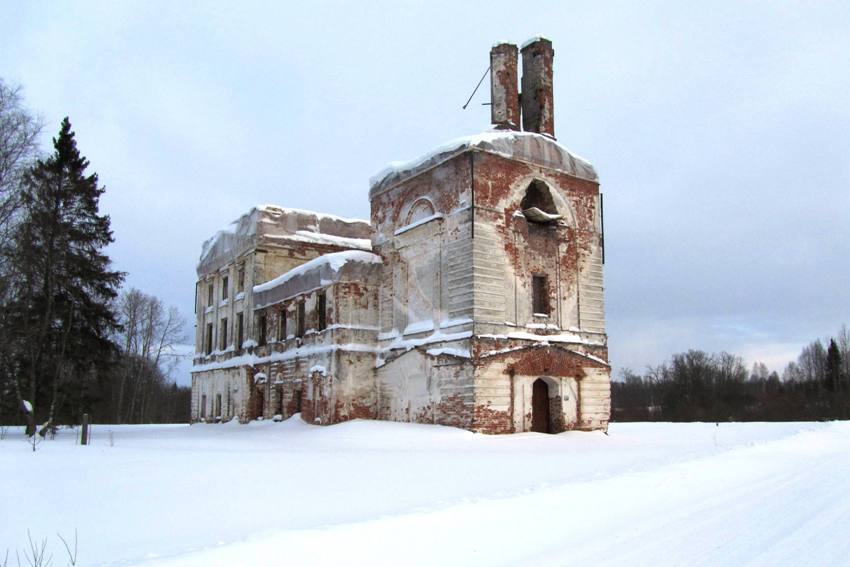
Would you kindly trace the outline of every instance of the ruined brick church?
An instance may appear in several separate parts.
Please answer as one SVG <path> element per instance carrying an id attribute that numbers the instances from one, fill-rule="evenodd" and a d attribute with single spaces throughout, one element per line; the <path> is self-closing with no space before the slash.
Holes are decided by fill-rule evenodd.
<path id="1" fill-rule="evenodd" d="M 196 347 L 192 377 L 192 421 L 284 419 L 298 413 L 308 423 L 329 424 L 357 418 L 440 424 L 488 433 L 607 429 L 610 412 L 610 380 L 603 306 L 604 247 L 601 194 L 595 168 L 556 142 L 553 117 L 552 42 L 538 37 L 520 48 L 507 42 L 493 47 L 490 54 L 492 131 L 452 141 L 408 163 L 392 165 L 371 179 L 369 222 L 269 205 L 257 206 L 204 244 L 197 270 Z M 522 59 L 521 95 L 518 83 L 518 57 Z"/>

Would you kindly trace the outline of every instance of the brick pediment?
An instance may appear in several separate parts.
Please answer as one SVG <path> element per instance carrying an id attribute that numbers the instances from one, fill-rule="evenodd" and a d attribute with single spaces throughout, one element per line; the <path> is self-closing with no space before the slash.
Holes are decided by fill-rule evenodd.
<path id="1" fill-rule="evenodd" d="M 521 375 L 552 376 L 581 378 L 585 376 L 584 368 L 591 368 L 609 369 L 609 365 L 600 358 L 556 345 L 530 345 L 530 346 L 492 354 L 481 360 L 483 365 L 496 360 L 506 362 L 506 372 Z"/>

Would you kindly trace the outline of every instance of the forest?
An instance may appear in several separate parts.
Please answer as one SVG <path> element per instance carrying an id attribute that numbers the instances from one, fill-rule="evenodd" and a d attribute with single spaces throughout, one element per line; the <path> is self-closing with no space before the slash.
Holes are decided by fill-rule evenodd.
<path id="1" fill-rule="evenodd" d="M 836 337 L 830 337 L 825 342 L 818 339 L 803 348 L 797 360 L 789 363 L 781 374 L 769 371 L 764 363 L 755 362 L 749 372 L 742 357 L 724 352 L 713 354 L 698 350 L 675 354 L 668 362 L 647 369 L 642 375 L 625 368 L 612 384 L 612 421 L 788 421 L 850 419 L 850 332 L 844 325 Z"/>

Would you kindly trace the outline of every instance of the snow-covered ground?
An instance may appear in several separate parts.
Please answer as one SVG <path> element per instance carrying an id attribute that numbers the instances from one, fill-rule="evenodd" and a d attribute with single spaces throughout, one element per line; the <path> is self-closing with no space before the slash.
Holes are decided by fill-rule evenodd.
<path id="1" fill-rule="evenodd" d="M 64 431 L 32 452 L 16 428 L 0 444 L 0 563 L 6 550 L 26 547 L 28 528 L 36 541 L 46 537 L 56 565 L 65 565 L 59 535 L 79 533 L 80 565 L 212 566 L 273 565 L 795 565 L 850 565 L 850 423 L 650 424 L 613 424 L 609 433 L 522 434 L 510 436 L 486 436 L 438 426 L 359 421 L 328 427 L 309 426 L 297 418 L 280 423 L 173 426 L 95 426 L 92 447 L 76 446 L 74 431 Z"/>

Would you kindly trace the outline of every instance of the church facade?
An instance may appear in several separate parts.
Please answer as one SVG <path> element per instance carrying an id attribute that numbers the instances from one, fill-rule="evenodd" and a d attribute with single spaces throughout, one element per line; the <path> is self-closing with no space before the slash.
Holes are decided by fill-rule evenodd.
<path id="1" fill-rule="evenodd" d="M 196 349 L 192 377 L 192 421 L 284 419 L 298 413 L 308 423 L 327 424 L 358 418 L 442 424 L 488 433 L 607 429 L 610 412 L 610 376 L 605 329 L 603 289 L 604 238 L 599 180 L 593 167 L 555 142 L 552 73 L 554 53 L 550 41 L 538 37 L 521 47 L 501 43 L 491 50 L 491 115 L 494 128 L 477 136 L 457 139 L 413 161 L 387 168 L 371 179 L 369 222 L 267 205 L 254 208 L 204 244 L 196 289 Z M 520 56 L 523 70 L 520 96 L 518 74 Z"/>

